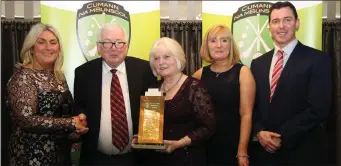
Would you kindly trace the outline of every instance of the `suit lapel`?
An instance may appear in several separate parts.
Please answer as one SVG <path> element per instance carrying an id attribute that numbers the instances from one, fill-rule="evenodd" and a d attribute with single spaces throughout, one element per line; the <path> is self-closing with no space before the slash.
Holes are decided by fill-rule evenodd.
<path id="1" fill-rule="evenodd" d="M 270 99 L 270 82 L 269 78 L 271 63 L 274 52 L 274 49 L 272 50 L 263 56 L 265 56 L 264 70 L 265 76 L 264 74 L 265 80 L 267 80 L 265 85 L 267 86 L 266 89 L 267 98 L 266 98 L 268 102 Z"/>
<path id="2" fill-rule="evenodd" d="M 90 110 L 94 113 L 93 114 L 95 121 L 95 128 L 93 129 L 99 129 L 100 127 L 101 112 L 102 96 L 102 58 L 97 59 L 97 60 L 92 69 L 92 77 L 88 77 L 93 79 L 94 80 L 89 80 L 87 81 L 91 82 L 90 88 L 94 89 L 93 90 L 93 97 L 92 97 L 94 104 L 94 110 Z"/>
<path id="3" fill-rule="evenodd" d="M 139 74 L 142 71 L 136 71 L 140 69 L 138 68 L 136 68 L 136 64 L 134 62 L 130 57 L 126 57 L 125 61 L 126 65 L 126 69 L 128 85 L 130 102 L 131 113 L 131 117 L 133 122 L 133 131 L 134 133 L 138 131 L 138 124 L 135 124 L 135 122 L 138 122 L 139 113 L 138 109 L 139 111 L 140 92 L 141 87 L 140 85 L 143 80 L 142 79 Z"/>
<path id="4" fill-rule="evenodd" d="M 137 79 L 137 75 L 136 73 L 138 72 L 134 71 L 137 69 L 134 69 L 134 65 L 131 60 L 130 57 L 126 57 L 125 61 L 126 65 L 124 66 L 126 66 L 127 78 L 128 83 L 129 95 L 130 101 L 134 101 L 132 100 L 134 96 L 138 96 L 135 93 L 137 92 L 133 90 L 137 88 L 136 83 L 137 85 L 136 77 Z M 131 106 L 131 103 L 130 104 Z"/>
<path id="5" fill-rule="evenodd" d="M 283 69 L 283 71 L 281 75 L 277 84 L 276 91 L 275 89 L 274 97 L 278 95 L 278 94 L 282 88 L 282 86 L 284 86 L 286 81 L 289 80 L 292 72 L 295 71 L 295 66 L 299 65 L 299 57 L 302 44 L 299 41 L 296 46 L 290 56 L 286 64 Z"/>

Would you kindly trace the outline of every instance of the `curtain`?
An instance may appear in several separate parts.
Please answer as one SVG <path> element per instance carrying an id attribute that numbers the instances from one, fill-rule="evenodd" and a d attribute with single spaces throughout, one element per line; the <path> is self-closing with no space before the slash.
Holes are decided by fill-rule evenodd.
<path id="1" fill-rule="evenodd" d="M 8 144 L 9 137 L 11 132 L 11 121 L 9 115 L 8 109 L 6 107 L 6 95 L 7 97 L 6 85 L 9 79 L 13 73 L 15 69 L 14 64 L 21 62 L 20 55 L 20 51 L 25 37 L 32 26 L 41 20 L 21 20 L 15 19 L 11 20 L 5 19 L 1 21 L 1 48 L 2 46 L 1 53 L 1 84 L 1 133 L 4 133 L 1 138 L 1 148 L 2 152 L 7 152 Z M 1 153 L 1 165 L 8 165 L 8 153 Z"/>
<path id="2" fill-rule="evenodd" d="M 200 56 L 200 49 L 202 41 L 202 25 L 201 21 L 190 21 L 192 22 L 186 21 L 164 21 L 162 22 L 161 23 L 161 37 L 168 37 L 174 39 L 180 43 L 184 50 L 186 58 L 186 66 L 183 72 L 186 74 L 190 76 L 197 70 L 202 67 L 202 60 Z"/>
<path id="3" fill-rule="evenodd" d="M 341 158 L 339 157 L 341 153 L 341 70 L 341 53 L 340 46 L 341 40 L 340 27 L 341 29 L 340 19 L 332 21 L 323 21 L 322 36 L 323 40 L 322 43 L 322 47 L 323 51 L 327 52 L 331 59 L 332 65 L 332 98 L 331 112 L 330 113 L 327 125 L 329 147 L 329 164 L 334 165 L 341 165 Z"/>

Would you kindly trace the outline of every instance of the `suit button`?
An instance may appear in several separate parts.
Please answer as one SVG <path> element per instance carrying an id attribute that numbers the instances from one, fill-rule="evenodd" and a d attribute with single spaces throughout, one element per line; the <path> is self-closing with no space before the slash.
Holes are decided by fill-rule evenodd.
<path id="1" fill-rule="evenodd" d="M 172 132 L 172 130 L 169 130 L 169 132 Z"/>

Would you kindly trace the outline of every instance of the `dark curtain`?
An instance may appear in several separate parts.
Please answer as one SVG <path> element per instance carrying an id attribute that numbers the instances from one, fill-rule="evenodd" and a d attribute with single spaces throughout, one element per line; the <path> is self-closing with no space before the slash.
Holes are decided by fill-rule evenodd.
<path id="1" fill-rule="evenodd" d="M 4 153 L 1 153 L 1 165 L 8 165 L 8 155 L 7 151 L 8 146 L 8 142 L 11 131 L 11 121 L 9 115 L 8 109 L 6 107 L 6 95 L 7 97 L 6 85 L 9 79 L 15 70 L 14 65 L 21 61 L 20 56 L 20 51 L 23 44 L 24 39 L 26 35 L 32 26 L 41 20 L 9 20 L 3 19 L 5 20 L 1 20 L 1 38 L 2 44 L 1 55 L 1 96 L 1 131 L 2 135 L 1 140 L 1 151 Z"/>
<path id="2" fill-rule="evenodd" d="M 340 25 L 340 19 L 332 21 L 323 21 L 323 27 L 322 38 L 323 36 L 322 47 L 323 51 L 327 52 L 331 58 L 332 66 L 332 76 L 333 82 L 332 89 L 332 101 L 331 110 L 327 125 L 329 148 L 329 164 L 334 165 L 341 166 L 341 158 L 339 157 L 341 154 L 341 70 L 341 52 L 340 48 L 341 42 Z"/>
<path id="3" fill-rule="evenodd" d="M 202 60 L 200 56 L 200 49 L 202 41 L 202 25 L 201 21 L 191 21 L 193 22 L 185 21 L 184 22 L 178 21 L 168 21 L 166 22 L 161 22 L 161 37 L 168 37 L 174 39 L 180 43 L 184 50 L 186 58 L 186 66 L 183 72 L 188 75 L 190 76 L 197 70 L 202 67 Z"/>

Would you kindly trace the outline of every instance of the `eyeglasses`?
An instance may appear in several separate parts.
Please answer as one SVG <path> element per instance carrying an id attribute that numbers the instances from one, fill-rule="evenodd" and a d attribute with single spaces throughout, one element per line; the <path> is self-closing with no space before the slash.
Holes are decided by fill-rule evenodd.
<path id="1" fill-rule="evenodd" d="M 120 49 L 124 47 L 126 43 L 126 42 L 117 41 L 115 42 L 98 42 L 98 43 L 103 45 L 103 47 L 108 49 L 113 47 L 114 44 L 115 46 L 115 48 Z"/>

